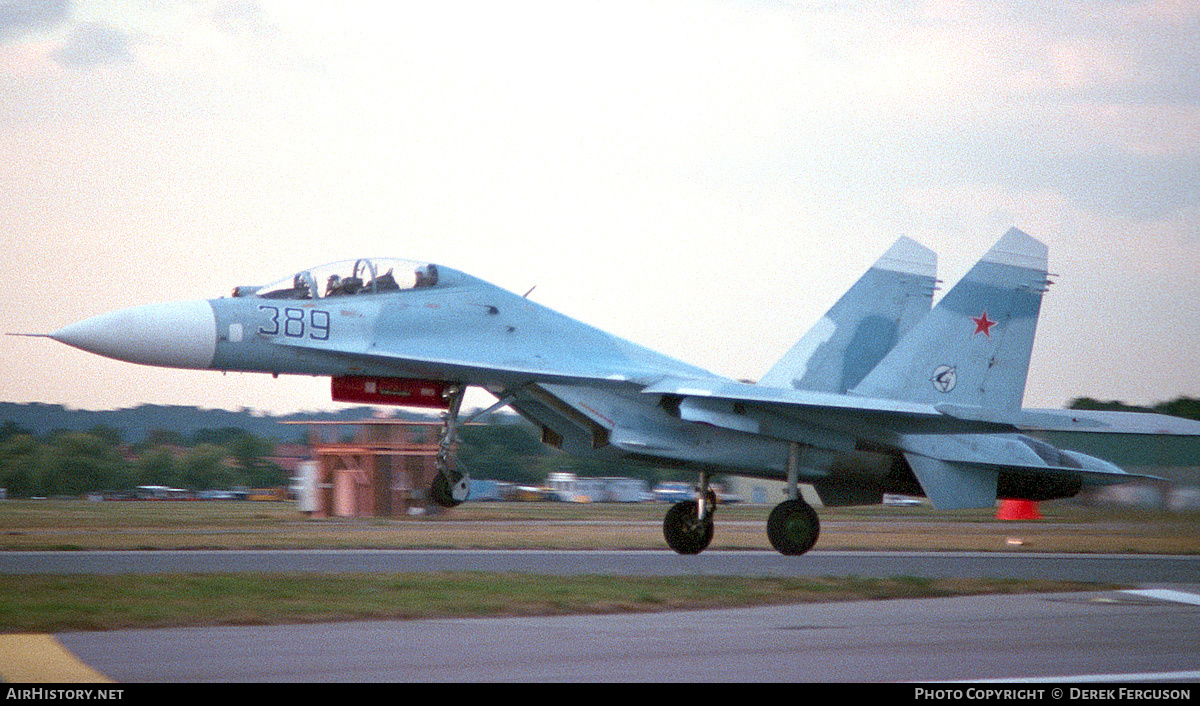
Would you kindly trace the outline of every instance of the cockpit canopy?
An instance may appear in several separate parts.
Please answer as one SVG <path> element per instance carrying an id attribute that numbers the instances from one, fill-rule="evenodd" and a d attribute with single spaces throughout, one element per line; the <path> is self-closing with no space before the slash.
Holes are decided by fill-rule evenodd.
<path id="1" fill-rule="evenodd" d="M 345 260 L 305 270 L 273 283 L 260 287 L 237 287 L 232 296 L 254 296 L 267 299 L 315 299 L 344 296 L 357 296 L 436 286 L 438 282 L 438 271 L 436 265 L 391 258 L 362 258 L 355 260 Z"/>

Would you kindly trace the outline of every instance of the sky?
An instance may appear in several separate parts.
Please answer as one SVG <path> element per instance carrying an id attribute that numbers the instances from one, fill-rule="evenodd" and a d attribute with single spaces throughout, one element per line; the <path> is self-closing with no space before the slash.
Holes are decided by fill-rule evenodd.
<path id="1" fill-rule="evenodd" d="M 944 293 L 1011 226 L 1047 242 L 1055 284 L 1044 301 L 1024 405 L 1059 408 L 1080 395 L 1145 405 L 1200 393 L 1200 0 L 859 2 L 841 1 L 313 2 L 301 0 L 0 0 L 0 252 L 9 284 L 0 289 L 0 331 L 40 333 L 113 309 L 150 302 L 225 296 L 237 285 L 264 284 L 309 266 L 365 255 L 434 261 L 493 282 L 602 329 L 720 374 L 757 380 L 897 238 L 907 235 L 937 252 Z M 46 339 L 5 337 L 0 340 L 0 401 L 50 403 L 97 411 L 153 403 L 274 412 L 332 409 L 327 379 L 158 369 L 103 359 Z"/>

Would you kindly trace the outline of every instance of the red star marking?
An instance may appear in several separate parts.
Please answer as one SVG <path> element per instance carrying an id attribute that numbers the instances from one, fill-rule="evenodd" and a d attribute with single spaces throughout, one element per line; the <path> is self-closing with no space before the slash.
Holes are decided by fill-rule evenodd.
<path id="1" fill-rule="evenodd" d="M 990 338 L 990 328 L 996 324 L 996 322 L 989 319 L 987 313 L 985 312 L 979 317 L 971 317 L 976 326 L 974 333 L 977 334 L 983 332 L 986 337 Z"/>

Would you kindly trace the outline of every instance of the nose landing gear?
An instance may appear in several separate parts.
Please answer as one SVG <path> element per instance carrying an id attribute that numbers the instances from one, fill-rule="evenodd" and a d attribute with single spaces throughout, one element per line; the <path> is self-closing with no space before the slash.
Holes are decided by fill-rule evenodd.
<path id="1" fill-rule="evenodd" d="M 452 469 L 438 474 L 434 479 L 430 488 L 430 496 L 432 500 L 442 507 L 451 508 L 460 504 L 468 498 L 470 493 L 470 477 Z"/>
<path id="2" fill-rule="evenodd" d="M 442 428 L 436 460 L 437 474 L 429 488 L 430 498 L 439 505 L 449 508 L 456 506 L 467 500 L 470 494 L 470 476 L 455 459 L 455 468 L 451 468 L 451 456 L 454 445 L 459 442 L 458 428 L 513 402 L 516 393 L 506 394 L 488 408 L 474 412 L 466 420 L 459 421 L 459 415 L 467 387 L 463 384 L 448 384 L 444 393 L 447 404 L 447 412 L 442 415 Z"/>
<path id="3" fill-rule="evenodd" d="M 430 488 L 430 498 L 440 506 L 448 508 L 454 507 L 465 501 L 470 496 L 470 477 L 466 473 L 454 468 L 450 468 L 450 458 L 453 445 L 459 441 L 457 432 L 459 411 L 466 390 L 466 386 L 452 386 L 447 393 L 450 408 L 442 417 L 442 428 L 436 460 L 437 473 Z"/>

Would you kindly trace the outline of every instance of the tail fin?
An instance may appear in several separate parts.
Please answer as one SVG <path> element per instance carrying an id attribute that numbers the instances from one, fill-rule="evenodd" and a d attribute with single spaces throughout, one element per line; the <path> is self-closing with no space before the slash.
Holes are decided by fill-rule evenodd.
<path id="1" fill-rule="evenodd" d="M 929 311 L 936 278 L 936 254 L 907 237 L 901 237 L 879 259 L 799 341 L 758 381 L 761 385 L 839 393 L 843 393 L 857 385 L 920 318 Z"/>
<path id="2" fill-rule="evenodd" d="M 1021 406 L 1042 296 L 1047 287 L 1047 247 L 1014 227 L 968 272 L 852 392 L 856 394 L 934 404 L 949 404 L 1017 410 Z"/>

